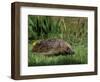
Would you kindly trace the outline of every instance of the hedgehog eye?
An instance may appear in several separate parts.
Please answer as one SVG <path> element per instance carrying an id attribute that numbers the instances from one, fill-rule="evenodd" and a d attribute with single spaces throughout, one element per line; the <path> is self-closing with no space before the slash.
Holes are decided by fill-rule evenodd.
<path id="1" fill-rule="evenodd" d="M 69 48 L 66 49 L 69 50 Z"/>
<path id="2" fill-rule="evenodd" d="M 67 51 L 70 51 L 70 48 L 67 48 Z"/>

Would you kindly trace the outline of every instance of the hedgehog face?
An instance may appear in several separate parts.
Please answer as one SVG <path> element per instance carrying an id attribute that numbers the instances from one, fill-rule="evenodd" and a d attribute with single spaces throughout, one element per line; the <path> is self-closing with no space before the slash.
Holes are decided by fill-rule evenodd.
<path id="1" fill-rule="evenodd" d="M 76 52 L 72 51 L 74 50 L 68 47 L 67 48 L 65 51 L 66 54 L 70 54 L 71 55 L 75 53 Z"/>

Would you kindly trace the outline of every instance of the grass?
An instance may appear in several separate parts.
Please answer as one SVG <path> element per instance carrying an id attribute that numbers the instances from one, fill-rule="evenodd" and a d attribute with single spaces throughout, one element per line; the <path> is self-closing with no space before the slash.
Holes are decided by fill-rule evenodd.
<path id="1" fill-rule="evenodd" d="M 87 56 L 88 58 L 87 51 L 88 51 L 87 48 L 87 22 L 88 22 L 87 18 L 83 17 L 63 17 L 47 16 L 37 16 L 29 15 L 28 18 L 28 42 L 29 40 L 28 45 L 28 65 L 31 66 L 37 66 L 54 65 L 61 65 L 78 64 L 87 64 L 88 59 Z M 34 53 L 32 51 L 32 47 L 33 43 L 39 40 L 48 39 L 49 39 L 52 38 L 62 39 L 66 41 L 71 45 L 75 52 L 75 54 L 71 55 L 65 55 L 59 54 L 59 56 L 44 56 L 40 54 Z"/>
<path id="2" fill-rule="evenodd" d="M 65 55 L 59 54 L 59 56 L 45 56 L 40 54 L 32 53 L 33 52 L 29 51 L 29 56 L 28 54 L 29 59 L 28 63 L 29 61 L 29 66 L 36 66 L 51 65 L 62 65 L 77 64 L 86 64 L 87 62 L 87 50 L 88 49 L 84 48 L 84 46 L 77 46 L 75 49 L 75 54 L 71 55 Z"/>

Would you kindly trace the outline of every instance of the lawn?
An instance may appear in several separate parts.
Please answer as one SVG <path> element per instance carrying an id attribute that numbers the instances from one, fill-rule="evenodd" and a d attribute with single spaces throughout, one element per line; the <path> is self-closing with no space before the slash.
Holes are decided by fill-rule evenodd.
<path id="1" fill-rule="evenodd" d="M 79 64 L 87 64 L 88 59 L 87 56 L 88 58 L 87 50 L 88 52 L 87 48 L 88 50 L 87 43 L 87 23 L 88 21 L 86 17 L 64 17 L 48 16 L 37 16 L 29 15 L 28 18 L 28 66 L 37 66 L 54 65 L 62 65 Z M 58 56 L 44 56 L 44 55 L 32 52 L 32 50 L 33 44 L 39 40 L 49 39 L 53 39 L 52 38 L 62 39 L 70 44 L 75 52 L 76 53 L 72 55 L 66 54 L 68 55 L 64 54 L 66 55 L 59 54 Z"/>

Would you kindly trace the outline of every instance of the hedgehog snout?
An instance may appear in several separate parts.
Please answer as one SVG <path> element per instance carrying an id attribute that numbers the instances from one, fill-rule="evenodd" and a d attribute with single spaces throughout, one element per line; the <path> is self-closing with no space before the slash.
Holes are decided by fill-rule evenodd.
<path id="1" fill-rule="evenodd" d="M 67 53 L 70 54 L 72 55 L 76 53 L 74 51 L 70 51 L 70 52 Z"/>
<path id="2" fill-rule="evenodd" d="M 70 54 L 75 54 L 75 51 L 71 51 Z"/>

